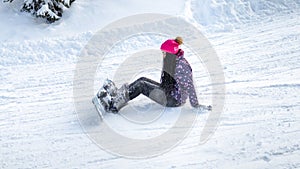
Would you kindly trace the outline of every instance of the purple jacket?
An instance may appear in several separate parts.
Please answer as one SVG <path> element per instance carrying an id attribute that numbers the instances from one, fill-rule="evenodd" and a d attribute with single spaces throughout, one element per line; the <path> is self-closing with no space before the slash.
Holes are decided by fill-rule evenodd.
<path id="1" fill-rule="evenodd" d="M 192 71 L 192 69 L 190 65 L 186 59 L 184 57 L 184 52 L 182 51 L 183 52 L 179 53 L 176 59 L 176 63 L 175 74 L 174 76 L 176 81 L 175 90 L 172 91 L 171 94 L 178 102 L 183 104 L 185 103 L 187 98 L 189 97 L 190 102 L 193 107 L 195 107 L 198 105 L 198 101 L 193 82 Z"/>

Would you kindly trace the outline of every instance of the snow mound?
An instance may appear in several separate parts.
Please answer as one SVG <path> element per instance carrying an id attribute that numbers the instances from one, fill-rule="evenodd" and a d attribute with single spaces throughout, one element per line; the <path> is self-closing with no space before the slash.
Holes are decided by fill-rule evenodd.
<path id="1" fill-rule="evenodd" d="M 271 1 L 259 0 L 206 0 L 191 0 L 190 4 L 194 19 L 200 24 L 205 27 L 209 30 L 216 31 L 230 31 L 234 29 L 239 27 L 241 24 L 245 24 L 265 18 L 270 19 L 275 15 L 282 14 L 292 14 L 295 12 L 300 11 L 300 1 L 296 0 L 275 0 Z"/>

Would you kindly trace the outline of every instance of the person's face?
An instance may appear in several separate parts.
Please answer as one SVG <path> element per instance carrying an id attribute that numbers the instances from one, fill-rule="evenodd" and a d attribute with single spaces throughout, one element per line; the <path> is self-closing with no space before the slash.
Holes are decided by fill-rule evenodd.
<path id="1" fill-rule="evenodd" d="M 163 56 L 164 59 L 166 56 L 166 52 L 162 52 Z"/>

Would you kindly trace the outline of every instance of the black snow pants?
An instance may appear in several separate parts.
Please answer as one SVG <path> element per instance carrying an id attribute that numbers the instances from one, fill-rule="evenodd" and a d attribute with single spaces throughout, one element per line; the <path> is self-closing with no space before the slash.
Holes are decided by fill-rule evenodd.
<path id="1" fill-rule="evenodd" d="M 168 107 L 175 107 L 180 106 L 180 105 L 175 98 L 174 98 L 165 92 L 166 90 L 162 87 L 161 87 L 160 83 L 158 83 L 150 79 L 143 77 L 140 78 L 129 85 L 129 99 L 131 100 L 135 98 L 139 95 L 142 94 L 161 105 Z"/>

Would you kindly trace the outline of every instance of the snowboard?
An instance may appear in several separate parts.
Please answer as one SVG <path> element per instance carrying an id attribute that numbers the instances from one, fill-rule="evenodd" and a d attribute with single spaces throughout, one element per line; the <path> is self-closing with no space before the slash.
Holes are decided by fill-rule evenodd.
<path id="1" fill-rule="evenodd" d="M 112 111 L 110 111 L 111 106 L 112 102 L 112 97 L 116 95 L 117 88 L 116 87 L 112 80 L 106 79 L 104 83 L 97 93 L 95 97 L 92 99 L 92 103 L 93 103 L 102 121 L 103 119 L 105 114 L 109 112 L 115 113 Z"/>

